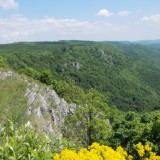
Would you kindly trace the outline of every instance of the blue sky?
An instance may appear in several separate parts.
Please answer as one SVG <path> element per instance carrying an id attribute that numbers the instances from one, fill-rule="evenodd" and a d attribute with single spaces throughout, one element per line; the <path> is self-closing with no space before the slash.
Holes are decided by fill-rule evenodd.
<path id="1" fill-rule="evenodd" d="M 137 40 L 160 39 L 160 0 L 0 0 L 0 43 L 7 43 L 21 41 L 45 41 L 68 40 L 72 39 L 79 40 L 93 40 L 97 41 L 110 40 L 128 40 L 132 41 Z"/>

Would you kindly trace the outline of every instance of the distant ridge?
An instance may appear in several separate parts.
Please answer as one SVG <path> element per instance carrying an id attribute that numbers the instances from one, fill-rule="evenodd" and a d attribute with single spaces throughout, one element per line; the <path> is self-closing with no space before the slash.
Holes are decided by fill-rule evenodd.
<path id="1" fill-rule="evenodd" d="M 134 41 L 134 43 L 146 45 L 155 45 L 160 44 L 160 39 L 157 39 L 153 40 L 144 40 Z"/>

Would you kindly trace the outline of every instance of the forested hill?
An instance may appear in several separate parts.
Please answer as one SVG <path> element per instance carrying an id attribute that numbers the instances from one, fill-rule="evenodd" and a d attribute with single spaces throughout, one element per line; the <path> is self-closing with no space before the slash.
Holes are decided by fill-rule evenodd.
<path id="1" fill-rule="evenodd" d="M 17 43 L 0 45 L 0 55 L 6 58 L 10 66 L 14 69 L 29 74 L 34 78 L 42 71 L 47 70 L 51 72 L 55 79 L 69 81 L 71 79 L 75 80 L 75 83 L 86 90 L 94 88 L 108 97 L 109 105 L 125 111 L 131 110 L 140 112 L 160 109 L 160 45 L 141 44 L 128 42 L 101 42 L 79 41 L 59 41 L 57 42 L 39 42 Z"/>

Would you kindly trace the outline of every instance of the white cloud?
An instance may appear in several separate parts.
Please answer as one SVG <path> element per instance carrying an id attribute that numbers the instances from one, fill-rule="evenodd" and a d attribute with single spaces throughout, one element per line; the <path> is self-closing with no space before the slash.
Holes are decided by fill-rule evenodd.
<path id="1" fill-rule="evenodd" d="M 122 16 L 127 16 L 131 13 L 128 11 L 121 11 L 117 13 L 119 14 L 117 15 Z"/>
<path id="2" fill-rule="evenodd" d="M 4 8 L 5 9 L 10 9 L 10 8 L 14 9 L 18 8 L 19 5 L 18 2 L 17 2 L 14 0 L 0 0 L 0 7 Z"/>
<path id="3" fill-rule="evenodd" d="M 122 33 L 127 30 L 127 26 L 123 25 L 116 25 L 109 23 L 105 21 L 98 21 L 93 22 L 76 20 L 77 19 L 57 19 L 53 17 L 46 17 L 39 19 L 30 19 L 26 17 L 18 15 L 7 18 L 0 18 L 0 43 L 5 43 L 21 41 L 49 41 L 67 39 L 65 40 L 72 39 L 93 40 L 113 40 L 116 36 L 118 41 L 117 33 L 119 32 Z"/>
<path id="4" fill-rule="evenodd" d="M 97 14 L 97 16 L 101 16 L 108 17 L 113 15 L 113 13 L 108 11 L 107 9 L 101 9 Z"/>
<path id="5" fill-rule="evenodd" d="M 43 41 L 66 40 L 72 39 L 85 40 L 126 40 L 149 39 L 155 39 L 160 38 L 160 29 L 158 24 L 148 25 L 151 23 L 145 23 L 143 22 L 135 24 L 134 22 L 130 23 L 121 23 L 123 22 L 110 23 L 103 19 L 103 20 L 91 22 L 89 21 L 82 21 L 74 19 L 59 19 L 52 17 L 46 17 L 38 19 L 34 19 L 25 17 L 20 15 L 16 15 L 8 18 L 0 18 L 0 43 L 5 43 L 21 41 Z"/>
<path id="6" fill-rule="evenodd" d="M 160 15 L 154 15 L 150 16 L 146 16 L 142 18 L 141 17 L 141 21 L 147 22 L 151 22 L 156 23 L 160 22 Z"/>
<path id="7" fill-rule="evenodd" d="M 7 41 L 17 41 L 25 39 L 29 37 L 36 36 L 39 34 L 46 33 L 46 35 L 50 35 L 50 34 L 54 35 L 55 33 L 60 35 L 63 34 L 75 32 L 80 32 L 82 33 L 83 28 L 87 28 L 89 25 L 89 23 L 85 21 L 80 21 L 73 19 L 58 19 L 51 17 L 45 17 L 41 19 L 29 19 L 25 17 L 18 15 L 8 18 L 4 19 L 0 19 L 0 33 L 1 37 L 0 38 L 0 42 Z"/>

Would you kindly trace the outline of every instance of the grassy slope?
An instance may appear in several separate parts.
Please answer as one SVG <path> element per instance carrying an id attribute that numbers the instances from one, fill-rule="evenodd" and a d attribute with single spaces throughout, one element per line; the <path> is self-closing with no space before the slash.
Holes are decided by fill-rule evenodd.
<path id="1" fill-rule="evenodd" d="M 1 78 L 0 80 L 0 123 L 2 123 L 6 121 L 7 119 L 11 119 L 11 120 L 20 124 L 22 124 L 25 120 L 25 115 L 27 107 L 27 103 L 24 95 L 26 90 L 26 83 L 25 83 L 17 78 L 15 77 L 11 78 L 7 78 L 3 80 Z"/>

